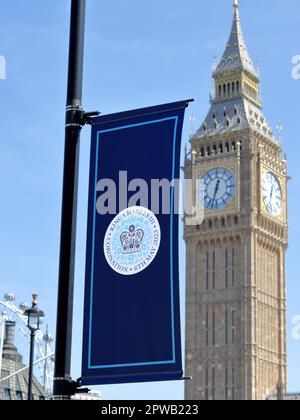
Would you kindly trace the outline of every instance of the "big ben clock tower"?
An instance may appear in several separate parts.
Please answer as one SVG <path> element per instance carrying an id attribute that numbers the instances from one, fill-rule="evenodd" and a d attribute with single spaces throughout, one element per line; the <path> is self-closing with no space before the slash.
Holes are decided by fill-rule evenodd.
<path id="1" fill-rule="evenodd" d="M 185 225 L 185 237 L 187 253 L 186 366 L 186 374 L 194 379 L 186 383 L 185 399 L 206 400 L 263 400 L 274 394 L 282 397 L 286 390 L 286 317 L 285 256 L 288 238 L 287 215 L 287 180 L 286 159 L 282 157 L 281 142 L 275 138 L 263 114 L 259 85 L 259 75 L 253 65 L 245 44 L 240 23 L 239 3 L 235 0 L 233 26 L 223 57 L 213 73 L 215 89 L 208 115 L 199 129 L 191 138 L 191 153 L 185 157 L 185 179 L 202 179 L 204 183 L 204 195 L 196 190 L 196 199 L 201 200 L 205 210 L 205 218 L 201 225 Z"/>

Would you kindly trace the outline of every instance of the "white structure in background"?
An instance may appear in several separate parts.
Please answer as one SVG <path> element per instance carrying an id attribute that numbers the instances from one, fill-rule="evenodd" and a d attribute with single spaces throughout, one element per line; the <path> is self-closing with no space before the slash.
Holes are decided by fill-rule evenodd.
<path id="1" fill-rule="evenodd" d="M 299 392 L 298 394 L 287 393 L 283 398 L 284 401 L 300 401 L 300 396 Z M 279 399 L 278 396 L 275 395 L 268 398 L 266 400 L 275 401 Z"/>
<path id="2" fill-rule="evenodd" d="M 15 323 L 15 336 L 16 346 L 20 354 L 24 356 L 26 362 L 29 354 L 30 333 L 27 327 L 27 318 L 23 315 L 25 310 L 29 308 L 29 305 L 25 303 L 21 303 L 18 308 L 14 303 L 15 301 L 15 295 L 12 293 L 7 293 L 4 297 L 4 301 L 0 301 L 0 363 L 2 363 L 2 353 L 4 338 L 4 330 L 6 319 Z M 54 364 L 54 357 L 46 357 L 53 353 L 51 346 L 54 340 L 47 330 L 45 334 L 41 331 L 37 331 L 36 335 L 35 352 L 34 359 L 35 363 L 34 374 L 37 379 L 46 391 L 48 395 L 51 395 L 52 391 Z"/>
<path id="3" fill-rule="evenodd" d="M 73 400 L 101 400 L 102 398 L 102 394 L 100 392 L 92 391 L 91 392 L 87 394 L 88 393 L 80 394 L 76 394 L 73 398 Z"/>
<path id="4" fill-rule="evenodd" d="M 0 80 L 5 80 L 6 78 L 6 60 L 4 56 L 0 55 Z"/>

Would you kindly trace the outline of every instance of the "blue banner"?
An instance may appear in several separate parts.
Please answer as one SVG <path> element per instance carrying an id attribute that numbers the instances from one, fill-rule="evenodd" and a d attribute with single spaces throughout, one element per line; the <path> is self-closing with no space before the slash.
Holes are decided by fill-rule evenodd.
<path id="1" fill-rule="evenodd" d="M 182 379 L 181 335 L 180 331 L 178 229 L 179 225 L 178 202 L 174 180 L 179 180 L 181 139 L 185 108 L 189 102 L 185 101 L 176 103 L 95 118 L 92 128 L 87 244 L 82 375 L 82 385 L 92 385 L 173 380 Z M 166 190 L 169 183 L 169 196 Z"/>

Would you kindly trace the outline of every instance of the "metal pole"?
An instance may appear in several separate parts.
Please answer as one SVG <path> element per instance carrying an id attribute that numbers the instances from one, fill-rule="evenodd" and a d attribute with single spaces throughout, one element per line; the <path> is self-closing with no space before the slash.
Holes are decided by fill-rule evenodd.
<path id="1" fill-rule="evenodd" d="M 29 370 L 28 389 L 28 400 L 32 400 L 32 389 L 33 373 L 34 355 L 35 334 L 35 331 L 33 330 L 31 330 L 30 341 L 30 351 Z"/>
<path id="2" fill-rule="evenodd" d="M 48 335 L 49 337 L 48 324 L 46 328 L 45 345 L 45 356 L 47 356 L 48 348 Z M 44 385 L 44 389 L 46 389 L 46 381 L 47 365 L 47 358 L 45 358 L 44 367 L 44 379 L 43 377 Z"/>
<path id="3" fill-rule="evenodd" d="M 68 79 L 67 105 L 66 113 L 64 170 L 61 227 L 61 234 L 57 314 L 56 344 L 55 359 L 54 388 L 54 396 L 70 399 L 70 381 L 72 332 L 73 310 L 74 278 L 75 253 L 78 179 L 79 147 L 83 111 L 82 104 L 83 62 L 86 0 L 71 0 L 71 7 L 70 35 L 69 56 Z"/>

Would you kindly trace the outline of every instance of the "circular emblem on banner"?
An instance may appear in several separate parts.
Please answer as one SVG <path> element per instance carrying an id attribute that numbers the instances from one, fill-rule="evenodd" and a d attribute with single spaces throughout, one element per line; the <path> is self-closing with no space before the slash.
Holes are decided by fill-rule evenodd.
<path id="1" fill-rule="evenodd" d="M 161 232 L 159 223 L 155 215 L 147 208 L 135 206 L 126 209 L 119 213 L 113 220 L 107 229 L 104 241 L 104 254 L 108 263 L 113 270 L 122 275 L 134 275 L 146 269 L 154 260 L 159 250 L 161 238 Z"/>

